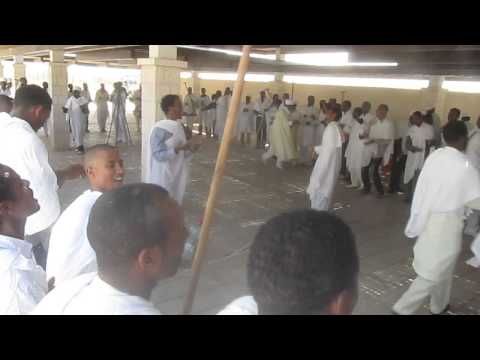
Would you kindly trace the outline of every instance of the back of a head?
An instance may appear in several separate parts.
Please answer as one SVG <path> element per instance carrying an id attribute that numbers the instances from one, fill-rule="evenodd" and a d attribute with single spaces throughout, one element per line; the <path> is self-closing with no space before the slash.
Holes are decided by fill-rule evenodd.
<path id="1" fill-rule="evenodd" d="M 9 113 L 12 111 L 13 105 L 13 99 L 5 95 L 0 95 L 0 112 L 5 112 Z"/>
<path id="2" fill-rule="evenodd" d="M 341 104 L 336 103 L 332 103 L 328 105 L 328 110 L 333 112 L 334 114 L 335 112 L 335 118 L 337 122 L 342 116 L 342 109 L 340 105 Z"/>
<path id="3" fill-rule="evenodd" d="M 261 227 L 250 250 L 247 275 L 249 287 L 258 305 L 260 314 L 318 314 L 327 312 L 329 307 L 342 293 L 350 291 L 355 294 L 358 284 L 359 262 L 353 233 L 345 222 L 333 214 L 311 210 L 297 210 L 276 216 Z"/>
<path id="4" fill-rule="evenodd" d="M 87 229 L 88 239 L 96 254 L 99 271 L 103 272 L 111 269 L 128 268 L 143 249 L 159 246 L 164 251 L 169 234 L 169 219 L 166 204 L 170 199 L 167 191 L 159 186 L 151 184 L 130 184 L 103 194 L 99 197 L 92 208 L 89 218 Z"/>
<path id="5" fill-rule="evenodd" d="M 458 148 L 463 151 L 466 146 L 466 141 L 468 138 L 468 130 L 466 125 L 464 122 L 457 121 L 453 122 L 448 122 L 443 128 L 443 136 L 446 143 L 451 146 Z"/>
<path id="6" fill-rule="evenodd" d="M 34 106 L 41 106 L 49 110 L 51 109 L 52 104 L 52 100 L 49 94 L 42 87 L 35 85 L 27 85 L 18 89 L 15 94 L 14 105 L 14 110 L 26 110 Z"/>

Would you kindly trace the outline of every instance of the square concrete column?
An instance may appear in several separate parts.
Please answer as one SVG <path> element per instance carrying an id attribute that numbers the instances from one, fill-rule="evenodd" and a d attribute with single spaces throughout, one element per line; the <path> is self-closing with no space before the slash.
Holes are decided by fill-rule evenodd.
<path id="1" fill-rule="evenodd" d="M 198 72 L 196 71 L 192 71 L 192 90 L 194 95 L 196 96 L 200 96 L 201 92 L 200 84 L 200 80 L 198 76 Z"/>
<path id="2" fill-rule="evenodd" d="M 445 102 L 447 91 L 444 89 L 442 89 L 442 84 L 445 78 L 441 76 L 434 76 L 430 78 L 430 85 L 428 88 L 421 90 L 421 98 L 422 110 L 429 108 L 435 107 L 435 112 L 441 119 L 442 123 L 446 123 L 446 113 L 449 109 L 445 109 Z"/>
<path id="3" fill-rule="evenodd" d="M 0 61 L 0 79 L 2 79 L 3 81 L 4 77 L 4 68 L 2 63 L 1 62 L 1 58 Z"/>
<path id="4" fill-rule="evenodd" d="M 69 136 L 68 125 L 65 120 L 65 115 L 62 110 L 67 98 L 67 83 L 68 79 L 67 72 L 67 65 L 64 61 L 64 54 L 63 50 L 50 50 L 50 63 L 47 82 L 49 83 L 50 94 L 52 98 L 52 109 L 49 121 L 49 139 L 51 147 L 55 150 L 67 150 L 69 147 Z"/>
<path id="5" fill-rule="evenodd" d="M 275 79 L 270 88 L 272 95 L 274 94 L 278 94 L 281 99 L 283 93 L 288 92 L 288 84 L 283 81 L 283 73 L 276 72 L 274 75 Z"/>
<path id="6" fill-rule="evenodd" d="M 26 72 L 23 55 L 15 55 L 14 57 L 13 70 L 13 80 L 15 88 L 15 89 L 18 87 L 19 83 L 19 79 L 22 77 L 26 77 Z"/>
<path id="7" fill-rule="evenodd" d="M 156 122 L 165 118 L 160 106 L 161 100 L 166 94 L 175 94 L 180 95 L 180 90 L 181 82 L 180 75 L 181 71 L 187 68 L 187 62 L 177 61 L 177 48 L 173 45 L 149 45 L 149 58 L 139 59 L 138 63 L 141 67 L 142 100 L 142 180 L 145 181 L 146 170 L 148 165 L 147 160 L 147 150 L 149 146 L 149 139 L 151 131 Z"/>

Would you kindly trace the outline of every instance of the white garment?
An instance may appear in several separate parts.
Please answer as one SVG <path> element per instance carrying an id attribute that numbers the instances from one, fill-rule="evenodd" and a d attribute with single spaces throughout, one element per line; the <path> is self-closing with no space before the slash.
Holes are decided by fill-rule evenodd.
<path id="1" fill-rule="evenodd" d="M 243 296 L 233 301 L 216 315 L 258 315 L 258 306 L 253 297 L 254 296 Z"/>
<path id="2" fill-rule="evenodd" d="M 34 309 L 34 308 L 47 293 L 47 286 L 46 275 L 42 268 L 36 263 L 32 253 L 32 245 L 26 241 L 10 237 L 4 235 L 0 235 L 0 315 L 16 315 L 27 314 Z"/>
<path id="3" fill-rule="evenodd" d="M 91 209 L 98 198 L 103 193 L 96 191 L 87 190 L 69 205 L 61 215 L 52 229 L 50 238 L 46 269 L 48 281 L 55 276 L 55 287 L 65 281 L 75 277 L 81 274 L 97 271 L 96 255 L 89 242 L 87 236 L 87 225 Z"/>
<path id="4" fill-rule="evenodd" d="M 187 94 L 184 98 L 184 104 L 183 111 L 188 115 L 193 115 L 195 112 L 196 114 L 197 104 L 197 98 L 192 94 Z"/>
<path id="5" fill-rule="evenodd" d="M 96 94 L 95 100 L 97 108 L 96 110 L 97 122 L 100 129 L 100 130 L 105 129 L 107 119 L 109 115 L 108 104 L 109 96 L 107 92 L 105 91 L 98 90 Z"/>
<path id="6" fill-rule="evenodd" d="M 372 143 L 373 144 L 364 145 L 369 139 L 368 138 L 364 139 L 363 138 L 364 146 L 362 154 L 362 167 L 365 167 L 369 165 L 375 154 L 376 150 L 376 144 Z M 377 118 L 370 113 L 367 113 L 360 116 L 363 120 L 363 122 L 365 129 L 364 135 L 368 135 L 372 126 L 373 126 Z"/>
<path id="7" fill-rule="evenodd" d="M 354 123 L 353 113 L 352 110 L 350 110 L 346 112 L 343 112 L 342 116 L 339 122 L 340 125 L 343 126 L 343 132 L 347 134 L 350 134 L 352 127 Z"/>
<path id="8" fill-rule="evenodd" d="M 407 135 L 411 140 L 413 146 L 422 150 L 417 152 L 408 151 L 404 174 L 404 183 L 407 184 L 412 180 L 415 174 L 415 171 L 422 169 L 425 159 L 426 143 L 427 140 L 433 140 L 433 134 L 434 133 L 430 134 L 429 128 L 422 123 L 421 126 L 412 125 L 409 129 Z"/>
<path id="9" fill-rule="evenodd" d="M 204 96 L 200 96 L 199 99 L 199 109 L 200 107 L 199 114 L 200 114 L 199 118 L 200 124 L 206 127 L 211 128 L 212 126 L 209 117 L 209 110 L 205 109 L 204 111 L 204 108 L 211 104 L 210 96 L 206 95 Z"/>
<path id="10" fill-rule="evenodd" d="M 480 129 L 476 128 L 470 135 L 468 145 L 467 144 L 466 154 L 469 160 L 473 166 L 480 170 Z"/>
<path id="11" fill-rule="evenodd" d="M 161 315 L 161 313 L 154 307 L 152 303 L 138 296 L 134 296 L 121 291 L 113 287 L 104 281 L 95 273 L 83 274 L 54 288 L 39 304 L 31 314 L 34 315 Z"/>
<path id="12" fill-rule="evenodd" d="M 318 194 L 319 194 L 331 201 L 334 189 L 337 182 L 341 167 L 342 147 L 343 138 L 339 127 L 336 122 L 330 122 L 327 126 L 324 132 L 321 146 L 314 147 L 318 157 L 311 175 L 307 192 L 310 196 L 311 200 L 318 198 Z"/>
<path id="13" fill-rule="evenodd" d="M 360 124 L 359 122 L 355 120 L 350 130 L 351 131 L 347 148 L 345 152 L 346 161 L 346 165 L 352 177 L 352 185 L 358 186 L 361 185 L 361 172 L 362 166 L 367 166 L 362 164 L 363 156 L 365 145 L 363 140 L 358 137 L 366 132 L 367 126 L 365 123 Z"/>
<path id="14" fill-rule="evenodd" d="M 84 113 L 81 108 L 84 105 L 88 104 L 88 100 L 83 97 L 76 98 L 73 96 L 66 101 L 65 107 L 68 111 L 70 123 L 72 134 L 72 138 L 74 147 L 83 146 L 84 142 L 84 138 L 86 123 L 86 118 L 87 114 Z"/>
<path id="15" fill-rule="evenodd" d="M 60 205 L 57 192 L 58 188 L 58 181 L 55 173 L 50 166 L 48 159 L 48 152 L 44 144 L 26 121 L 13 117 L 6 113 L 0 113 L 0 163 L 10 167 L 23 179 L 28 180 L 34 196 L 37 200 L 40 206 L 40 210 L 27 218 L 25 229 L 25 235 L 33 235 L 50 227 L 55 221 L 60 213 Z"/>
<path id="16" fill-rule="evenodd" d="M 10 88 L 9 90 L 8 88 L 4 90 L 0 89 L 0 95 L 5 95 L 9 97 L 11 97 L 11 93 Z"/>
<path id="17" fill-rule="evenodd" d="M 371 150 L 374 150 L 373 155 L 374 158 L 383 158 L 384 165 L 388 163 L 390 157 L 393 153 L 393 147 L 395 136 L 395 127 L 392 121 L 387 118 L 381 120 L 377 118 L 374 122 L 370 129 L 369 134 L 369 138 L 376 141 L 382 141 L 382 144 L 375 143 Z"/>
<path id="18" fill-rule="evenodd" d="M 80 94 L 87 102 L 88 103 L 92 101 L 89 90 L 88 89 L 86 90 L 82 90 Z"/>
<path id="19" fill-rule="evenodd" d="M 254 133 L 256 127 L 255 120 L 254 108 L 254 104 L 250 102 L 249 104 L 243 103 L 241 104 L 240 109 L 238 121 L 238 133 Z"/>
<path id="20" fill-rule="evenodd" d="M 156 184 L 166 189 L 172 198 L 176 200 L 178 204 L 182 205 L 185 189 L 189 178 L 190 166 L 190 160 L 183 150 L 175 153 L 175 147 L 186 144 L 186 139 L 185 132 L 182 125 L 177 121 L 165 119 L 156 123 L 151 132 L 149 138 L 151 142 L 153 132 L 157 128 L 163 129 L 173 135 L 165 142 L 170 153 L 169 159 L 165 161 L 157 161 L 152 155 L 152 151 L 151 146 L 148 146 L 148 152 L 147 159 L 149 165 L 146 176 L 146 182 Z"/>
<path id="21" fill-rule="evenodd" d="M 217 99 L 216 115 L 216 119 L 215 134 L 221 139 L 223 135 L 225 125 L 229 107 L 231 99 L 231 95 L 225 95 Z"/>
<path id="22" fill-rule="evenodd" d="M 318 124 L 315 128 L 314 146 L 317 146 L 321 145 L 323 134 L 324 131 L 326 126 L 324 125 L 326 118 L 326 114 L 322 111 L 320 111 L 319 114 L 318 120 Z"/>
<path id="23" fill-rule="evenodd" d="M 471 249 L 476 258 L 480 261 L 480 232 L 475 238 L 473 242 L 472 241 Z"/>
<path id="24" fill-rule="evenodd" d="M 480 197 L 480 176 L 476 168 L 472 166 L 465 154 L 450 146 L 446 146 L 433 152 L 425 162 L 417 183 L 412 204 L 410 217 L 405 232 L 406 236 L 412 238 L 419 236 L 424 230 L 429 218 L 432 214 L 445 213 L 458 213 L 463 216 L 465 204 Z"/>
<path id="25" fill-rule="evenodd" d="M 314 106 L 306 106 L 301 112 L 303 117 L 302 132 L 302 137 L 301 146 L 318 146 L 316 139 L 317 137 L 317 128 L 321 125 L 319 119 L 320 110 Z"/>
<path id="26" fill-rule="evenodd" d="M 115 127 L 116 140 L 115 143 L 127 143 L 127 129 L 126 104 L 127 95 L 125 91 L 119 91 L 115 90 L 112 94 L 110 98 L 113 107 L 112 112 L 112 121 Z"/>

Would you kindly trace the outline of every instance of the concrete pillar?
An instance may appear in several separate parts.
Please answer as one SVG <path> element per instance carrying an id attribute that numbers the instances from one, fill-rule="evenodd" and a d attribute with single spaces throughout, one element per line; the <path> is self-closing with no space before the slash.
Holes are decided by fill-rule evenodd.
<path id="1" fill-rule="evenodd" d="M 283 73 L 276 72 L 275 74 L 275 78 L 274 82 L 273 82 L 270 90 L 271 90 L 272 95 L 274 94 L 278 94 L 281 99 L 283 93 L 287 92 L 290 93 L 288 89 L 289 84 L 285 83 L 283 80 Z"/>
<path id="2" fill-rule="evenodd" d="M 149 45 L 149 58 L 138 59 L 138 63 L 141 67 L 142 103 L 142 179 L 145 180 L 147 165 L 147 151 L 149 144 L 149 137 L 152 129 L 157 121 L 166 118 L 161 109 L 160 104 L 162 97 L 168 94 L 181 94 L 180 87 L 181 83 L 180 78 L 180 72 L 187 67 L 187 62 L 177 61 L 177 48 L 173 45 Z"/>
<path id="3" fill-rule="evenodd" d="M 19 83 L 19 79 L 22 77 L 26 77 L 26 73 L 24 61 L 24 56 L 22 55 L 15 55 L 14 57 L 13 70 L 13 80 L 12 80 L 14 83 L 15 89 L 18 87 Z"/>
<path id="4" fill-rule="evenodd" d="M 52 100 L 52 109 L 49 121 L 49 139 L 51 147 L 55 150 L 67 150 L 69 147 L 69 136 L 68 125 L 65 120 L 65 115 L 62 110 L 67 98 L 67 83 L 68 79 L 67 72 L 67 65 L 64 61 L 64 50 L 50 50 L 50 63 L 47 82 L 49 83 L 49 89 Z"/>
<path id="5" fill-rule="evenodd" d="M 442 89 L 442 84 L 445 78 L 441 76 L 434 76 L 430 78 L 430 87 L 422 90 L 421 98 L 422 110 L 429 108 L 435 107 L 435 113 L 441 118 L 442 124 L 446 122 L 447 115 L 448 109 L 445 108 L 445 101 L 447 93 L 446 89 Z"/>
<path id="6" fill-rule="evenodd" d="M 0 79 L 2 79 L 3 81 L 4 77 L 4 68 L 2 63 L 1 62 L 1 58 L 0 61 Z"/>
<path id="7" fill-rule="evenodd" d="M 192 86 L 193 94 L 196 96 L 200 96 L 201 93 L 200 80 L 198 76 L 198 72 L 196 71 L 192 71 Z"/>

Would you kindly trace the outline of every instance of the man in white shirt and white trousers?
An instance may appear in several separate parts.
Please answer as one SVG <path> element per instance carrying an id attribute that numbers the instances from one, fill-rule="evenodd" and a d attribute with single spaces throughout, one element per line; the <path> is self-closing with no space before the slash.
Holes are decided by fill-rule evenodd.
<path id="1" fill-rule="evenodd" d="M 74 89 L 73 96 L 69 97 L 64 107 L 64 112 L 69 114 L 69 119 L 71 130 L 72 139 L 72 143 L 77 153 L 82 154 L 84 153 L 84 137 L 88 114 L 88 100 L 81 95 L 81 89 L 78 87 Z"/>
<path id="2" fill-rule="evenodd" d="M 184 114 L 186 121 L 186 125 L 190 128 L 188 129 L 193 130 L 193 126 L 195 118 L 197 115 L 198 102 L 196 97 L 193 95 L 191 86 L 187 90 L 188 93 L 184 98 L 183 106 Z"/>
<path id="3" fill-rule="evenodd" d="M 148 165 L 145 182 L 159 185 L 167 190 L 172 198 L 182 205 L 186 187 L 189 180 L 191 155 L 199 148 L 198 137 L 191 139 L 187 141 L 184 128 L 180 122 L 182 117 L 182 104 L 178 95 L 166 95 L 161 102 L 161 107 L 167 119 L 158 121 L 151 131 L 147 157 Z"/>
<path id="4" fill-rule="evenodd" d="M 318 155 L 314 168 L 311 175 L 309 185 L 306 191 L 309 195 L 312 209 L 323 211 L 328 211 L 332 201 L 333 194 L 340 172 L 342 157 L 342 146 L 344 139 L 338 123 L 341 117 L 341 110 L 339 105 L 335 104 L 330 107 L 327 112 L 327 120 L 328 124 L 323 134 L 322 145 L 315 147 L 315 151 Z"/>
<path id="5" fill-rule="evenodd" d="M 98 265 L 98 272 L 83 274 L 56 287 L 42 300 L 32 313 L 34 315 L 162 315 L 150 300 L 153 291 L 159 281 L 172 277 L 177 271 L 181 261 L 185 241 L 188 236 L 181 207 L 169 196 L 167 191 L 157 185 L 140 183 L 128 185 L 102 194 L 92 207 L 87 228 L 88 241 L 95 252 Z"/>
<path id="6" fill-rule="evenodd" d="M 14 170 L 0 163 L 0 315 L 20 315 L 29 314 L 47 293 L 47 284 L 45 271 L 35 262 L 32 250 L 32 246 L 29 242 L 24 240 L 24 230 L 27 217 L 33 214 L 39 210 L 39 204 L 34 198 L 28 182 L 20 178 Z"/>
<path id="7" fill-rule="evenodd" d="M 50 97 L 41 87 L 34 85 L 27 85 L 16 91 L 12 116 L 6 113 L 0 113 L 0 163 L 10 167 L 15 170 L 21 178 L 29 181 L 35 197 L 40 205 L 40 210 L 28 218 L 25 229 L 26 238 L 34 245 L 38 263 L 44 267 L 46 258 L 42 250 L 46 251 L 48 247 L 49 230 L 60 214 L 60 206 L 57 191 L 67 179 L 76 179 L 83 175 L 83 168 L 81 164 L 73 165 L 63 170 L 54 171 L 49 164 L 47 148 L 36 133 L 43 125 L 50 115 L 52 101 Z"/>
<path id="8" fill-rule="evenodd" d="M 405 235 L 410 238 L 417 238 L 413 251 L 414 255 L 413 266 L 417 276 L 408 289 L 393 307 L 394 313 L 404 315 L 412 314 L 421 306 L 425 299 L 430 298 L 430 309 L 433 314 L 441 314 L 448 311 L 451 288 L 455 266 L 462 249 L 463 218 L 466 207 L 480 209 L 480 175 L 478 171 L 470 162 L 464 152 L 468 141 L 467 129 L 464 123 L 456 121 L 446 125 L 443 130 L 443 136 L 448 146 L 437 150 L 429 156 L 425 163 L 418 180 L 412 204 L 409 220 L 405 230 Z"/>
<path id="9" fill-rule="evenodd" d="M 61 215 L 53 227 L 51 232 L 46 270 L 48 280 L 56 286 L 79 275 L 97 270 L 97 265 L 95 254 L 88 241 L 86 230 L 90 212 L 95 202 L 102 193 L 118 188 L 123 184 L 124 171 L 123 162 L 120 155 L 119 149 L 107 144 L 98 144 L 87 150 L 84 161 L 85 171 L 89 181 L 90 188 L 72 202 Z M 104 226 L 110 227 L 109 223 Z"/>

